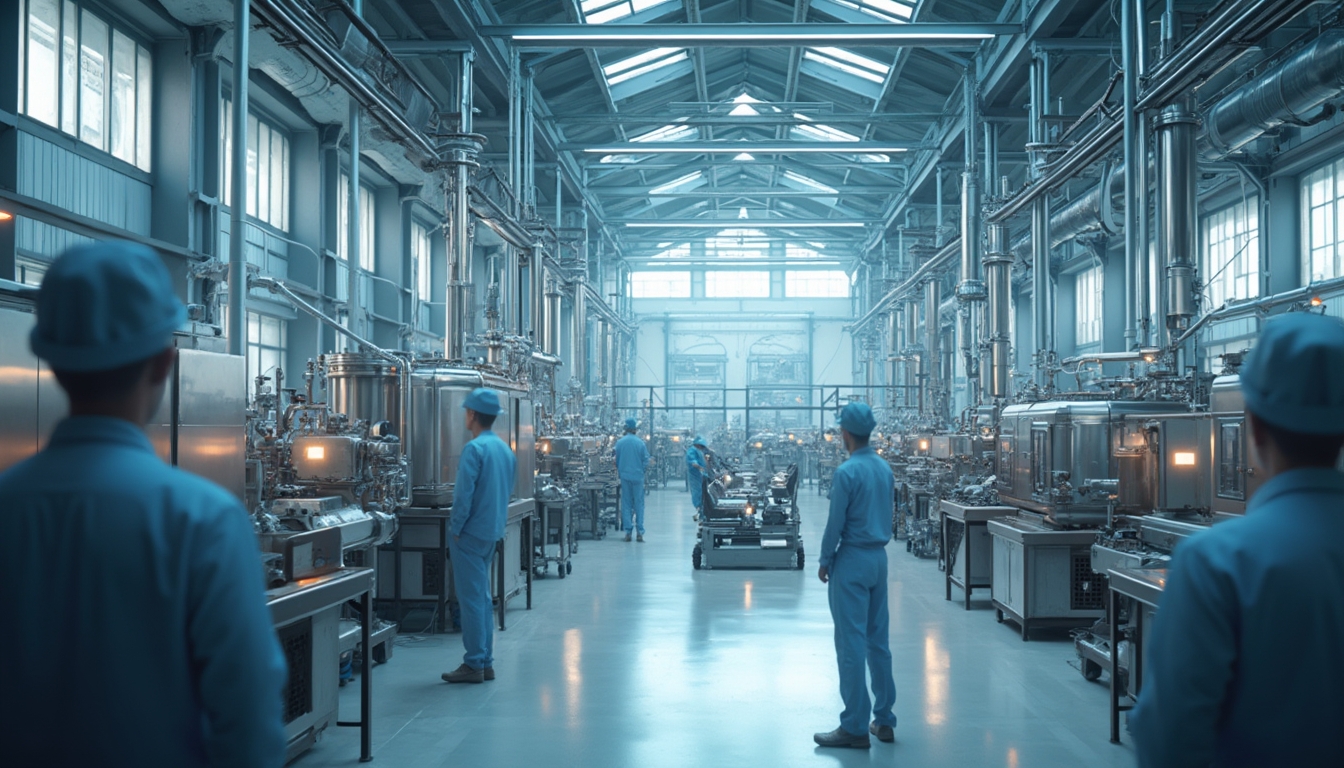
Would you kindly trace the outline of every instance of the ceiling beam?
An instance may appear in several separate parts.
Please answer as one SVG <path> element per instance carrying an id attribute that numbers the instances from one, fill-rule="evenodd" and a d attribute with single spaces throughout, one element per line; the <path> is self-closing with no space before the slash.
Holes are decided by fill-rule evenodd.
<path id="1" fill-rule="evenodd" d="M 630 229 L 721 229 L 729 228 L 766 229 L 862 229 L 867 226 L 880 224 L 882 220 L 874 219 L 762 219 L 632 219 L 612 218 L 607 223 L 617 226 L 624 226 Z"/>
<path id="2" fill-rule="evenodd" d="M 650 191 L 650 187 L 632 186 L 620 186 L 606 187 L 589 185 L 589 190 L 596 195 L 637 196 L 656 198 L 746 197 L 787 197 L 810 198 L 841 197 L 851 195 L 885 195 L 894 194 L 900 191 L 901 186 L 855 186 L 840 188 L 836 192 L 812 191 L 763 187 L 721 187 L 717 189 L 702 189 L 656 193 Z"/>
<path id="3" fill-rule="evenodd" d="M 860 141 L 856 142 L 749 140 L 729 141 L 611 142 L 599 144 L 577 142 L 562 144 L 560 148 L 567 151 L 579 151 L 591 154 L 737 154 L 741 153 L 778 154 L 804 153 L 815 154 L 878 154 L 899 153 L 924 148 L 919 142 Z"/>
<path id="4" fill-rule="evenodd" d="M 687 47 L 762 47 L 830 45 L 886 45 L 974 49 L 985 39 L 1019 34 L 1022 28 L 1019 24 L 918 22 L 905 24 L 770 23 L 700 24 L 611 24 L 493 25 L 480 28 L 483 36 L 509 39 L 522 50 L 545 50 L 571 48 L 622 48 L 664 45 Z"/>
<path id="5" fill-rule="evenodd" d="M 614 123 L 629 125 L 651 125 L 660 126 L 670 124 L 693 126 L 724 126 L 735 127 L 786 126 L 821 123 L 827 125 L 860 124 L 928 124 L 942 117 L 942 113 L 920 112 L 881 114 L 861 113 L 816 113 L 800 116 L 790 113 L 763 113 L 756 115 L 703 114 L 698 115 L 681 112 L 667 112 L 655 114 L 583 115 L 564 114 L 553 116 L 550 120 L 570 125 L 606 125 Z"/>

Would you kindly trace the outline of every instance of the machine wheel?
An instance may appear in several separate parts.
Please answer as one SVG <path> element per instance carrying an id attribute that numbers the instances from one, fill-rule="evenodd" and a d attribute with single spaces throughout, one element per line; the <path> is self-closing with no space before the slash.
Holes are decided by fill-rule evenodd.
<path id="1" fill-rule="evenodd" d="M 557 562 L 557 574 L 559 579 L 563 579 L 567 576 L 567 571 L 564 564 Z"/>
<path id="2" fill-rule="evenodd" d="M 693 569 L 698 570 L 702 569 L 702 548 L 698 544 L 693 550 L 692 559 Z"/>
<path id="3" fill-rule="evenodd" d="M 1090 682 L 1094 682 L 1098 680 L 1102 673 L 1102 669 L 1101 665 L 1089 659 L 1080 658 L 1081 664 L 1081 672 L 1084 679 Z"/>
<path id="4" fill-rule="evenodd" d="M 805 566 L 805 553 L 803 548 L 799 547 L 797 550 L 796 557 L 797 564 L 796 566 L 798 570 L 803 570 Z"/>
<path id="5" fill-rule="evenodd" d="M 390 657 L 390 644 L 388 640 L 373 646 L 371 658 L 373 662 L 377 664 L 382 664 L 387 662 Z"/>
<path id="6" fill-rule="evenodd" d="M 572 562 L 567 561 L 565 565 L 565 574 L 572 574 Z"/>

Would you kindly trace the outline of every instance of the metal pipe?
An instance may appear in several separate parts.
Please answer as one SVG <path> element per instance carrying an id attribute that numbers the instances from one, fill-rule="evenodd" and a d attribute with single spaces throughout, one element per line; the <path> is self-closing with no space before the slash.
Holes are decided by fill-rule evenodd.
<path id="1" fill-rule="evenodd" d="M 904 358 L 903 373 L 903 382 L 907 387 L 907 406 L 922 408 L 923 387 L 918 386 L 921 380 L 922 352 L 918 349 L 917 334 L 920 306 L 918 301 L 911 300 L 905 303 L 904 344 L 901 352 Z M 915 392 L 915 402 L 911 401 L 911 392 Z"/>
<path id="2" fill-rule="evenodd" d="M 962 304 L 958 317 L 958 332 L 968 392 L 968 403 L 973 406 L 980 403 L 979 375 L 977 371 L 980 317 L 983 312 L 986 290 L 981 275 L 981 227 L 980 170 L 977 165 L 977 125 L 979 121 L 979 107 L 977 97 L 976 69 L 973 62 L 967 65 L 964 84 L 964 166 L 962 184 L 961 219 L 961 280 L 956 290 L 957 299 Z"/>
<path id="3" fill-rule="evenodd" d="M 941 296 L 941 284 L 937 278 L 928 281 L 925 287 L 925 304 L 924 311 L 926 340 L 925 387 L 929 394 L 928 401 L 929 411 L 928 415 L 940 424 L 943 419 L 943 403 L 941 373 L 941 322 L 940 318 Z"/>
<path id="4" fill-rule="evenodd" d="M 572 377 L 586 388 L 587 372 L 587 329 L 586 306 L 586 287 L 581 278 L 573 285 L 573 295 L 571 331 L 571 365 Z"/>
<path id="5" fill-rule="evenodd" d="M 228 298 L 227 338 L 229 354 L 243 356 L 246 351 L 246 305 L 247 287 L 245 236 L 248 144 L 249 80 L 249 40 L 251 25 L 250 4 L 241 0 L 235 0 L 233 69 L 232 147 L 230 225 L 228 276 L 229 293 Z"/>
<path id="6" fill-rule="evenodd" d="M 364 309 L 360 293 L 361 271 L 363 263 L 360 206 L 361 112 L 358 100 L 349 98 L 348 122 L 350 139 L 350 165 L 347 194 L 347 264 L 346 274 L 349 324 L 356 333 L 364 332 Z"/>
<path id="7" fill-rule="evenodd" d="M 544 349 L 546 354 L 558 357 L 561 353 L 560 319 L 561 315 L 561 300 L 562 296 L 554 280 L 551 280 L 546 289 L 545 299 L 546 303 L 546 313 L 543 320 L 545 342 Z"/>
<path id="8" fill-rule="evenodd" d="M 1155 125 L 1159 147 L 1159 221 L 1160 233 L 1159 244 L 1165 269 L 1165 310 L 1168 341 L 1172 341 L 1185 330 L 1196 313 L 1194 285 L 1195 277 L 1195 256 L 1198 246 L 1198 233 L 1196 227 L 1197 168 L 1195 150 L 1195 136 L 1198 122 L 1188 102 L 1179 102 L 1163 110 Z"/>
<path id="9" fill-rule="evenodd" d="M 954 259 L 960 254 L 960 237 L 946 244 L 931 258 L 915 270 L 913 274 L 878 300 L 862 317 L 845 328 L 852 334 L 856 334 L 878 317 L 887 306 L 919 288 L 928 277 L 955 264 Z"/>
<path id="10" fill-rule="evenodd" d="M 1048 198 L 1042 197 L 1033 201 L 1031 235 L 1032 239 L 1033 321 L 1033 338 L 1036 379 L 1037 386 L 1048 386 L 1049 378 L 1045 363 L 1046 355 L 1053 347 L 1050 331 L 1051 314 L 1052 310 L 1050 299 L 1050 215 Z"/>
<path id="11" fill-rule="evenodd" d="M 1162 350 L 1157 348 L 1142 348 L 1131 351 L 1119 352 L 1109 352 L 1093 353 L 1066 358 L 1061 361 L 1061 365 L 1066 366 L 1086 362 L 1096 362 L 1100 363 L 1113 362 L 1152 362 L 1161 354 Z"/>
<path id="12" fill-rule="evenodd" d="M 471 149 L 467 140 L 472 131 L 473 75 L 474 50 L 461 53 L 458 89 L 458 108 L 460 115 L 459 134 L 464 141 L 452 147 L 452 188 L 449 196 L 452 208 L 449 232 L 449 259 L 445 344 L 445 357 L 450 360 L 464 360 L 468 327 L 472 263 L 470 221 L 470 190 L 471 172 L 475 166 L 475 152 Z"/>
<path id="13" fill-rule="evenodd" d="M 986 316 L 988 344 L 988 373 L 986 391 L 995 400 L 1007 398 L 1009 394 L 1010 340 L 1009 336 L 1011 305 L 1011 268 L 1014 260 L 1007 246 L 1008 230 L 1006 224 L 993 224 L 988 227 L 984 263 L 988 296 Z M 1006 192 L 1006 178 L 1004 182 Z"/>
<path id="14" fill-rule="evenodd" d="M 1124 333 L 1126 348 L 1133 348 L 1137 337 L 1135 315 L 1137 286 L 1136 273 L 1139 249 L 1137 218 L 1143 215 L 1137 203 L 1138 168 L 1141 163 L 1138 130 L 1139 117 L 1135 111 L 1138 89 L 1138 57 L 1136 37 L 1138 31 L 1134 22 L 1135 6 L 1142 0 L 1121 0 L 1122 11 L 1121 28 L 1121 44 L 1123 83 L 1123 147 L 1125 186 L 1125 216 Z"/>

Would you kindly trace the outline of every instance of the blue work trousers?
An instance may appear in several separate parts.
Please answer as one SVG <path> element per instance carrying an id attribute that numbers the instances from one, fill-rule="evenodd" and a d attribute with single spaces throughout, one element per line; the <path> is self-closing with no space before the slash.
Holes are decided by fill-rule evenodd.
<path id="1" fill-rule="evenodd" d="M 693 505 L 697 512 L 701 511 L 702 505 L 703 483 L 701 474 L 697 472 L 688 472 L 687 477 L 688 488 L 693 502 Z"/>
<path id="2" fill-rule="evenodd" d="M 643 480 L 622 480 L 620 481 L 621 489 L 621 509 L 623 530 L 627 533 L 632 532 L 632 516 L 638 533 L 642 536 L 645 530 L 644 523 L 645 499 Z"/>
<path id="3" fill-rule="evenodd" d="M 464 663 L 475 669 L 493 668 L 493 623 L 492 600 L 489 579 L 490 566 L 495 552 L 495 543 L 482 540 L 467 534 L 462 534 L 450 543 L 450 553 L 456 596 L 460 611 L 460 620 L 463 643 L 465 648 Z"/>
<path id="4" fill-rule="evenodd" d="M 887 552 L 882 548 L 865 549 L 841 545 L 829 571 L 829 603 L 835 627 L 834 636 L 839 672 L 841 694 L 845 707 L 841 715 L 841 728 L 852 734 L 867 734 L 870 713 L 879 725 L 896 726 L 896 719 L 892 711 L 896 694 L 889 641 L 888 572 Z M 873 699 L 870 703 L 866 672 L 871 674 Z"/>

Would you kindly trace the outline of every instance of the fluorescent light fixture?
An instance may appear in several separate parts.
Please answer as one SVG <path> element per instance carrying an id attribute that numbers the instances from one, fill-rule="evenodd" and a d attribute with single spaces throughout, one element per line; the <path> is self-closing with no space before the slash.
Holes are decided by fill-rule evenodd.
<path id="1" fill-rule="evenodd" d="M 1173 465 L 1191 467 L 1196 465 L 1196 453 L 1187 451 L 1178 451 L 1173 453 Z"/>
<path id="2" fill-rule="evenodd" d="M 666 32 L 647 30 L 616 34 L 589 33 L 585 32 L 521 33 L 508 35 L 512 40 L 521 43 L 567 42 L 618 42 L 625 43 L 665 42 L 673 43 L 745 42 L 741 32 Z M 861 32 L 802 31 L 798 32 L 771 32 L 767 39 L 773 43 L 848 42 L 899 43 L 910 40 L 911 35 L 894 32 Z M 924 41 L 975 41 L 995 38 L 997 34 L 986 32 L 937 32 L 920 34 L 919 38 Z"/>
<path id="3" fill-rule="evenodd" d="M 860 146 L 845 146 L 846 142 L 834 141 L 821 145 L 810 143 L 799 143 L 792 145 L 788 142 L 764 143 L 727 143 L 720 145 L 687 142 L 684 146 L 661 144 L 642 147 L 625 143 L 619 146 L 598 146 L 582 148 L 583 153 L 611 155 L 652 154 L 723 154 L 736 153 L 754 159 L 746 150 L 759 154 L 846 154 L 901 153 L 909 151 L 909 147 L 891 146 L 876 144 L 864 144 Z"/>
<path id="4" fill-rule="evenodd" d="M 865 222 L 855 221 L 817 221 L 807 220 L 791 221 L 782 219 L 765 221 L 759 220 L 752 220 L 752 227 L 757 228 L 861 228 L 866 226 Z M 720 219 L 707 219 L 702 222 L 698 221 L 679 221 L 659 222 L 655 221 L 641 222 L 626 222 L 624 226 L 628 228 L 674 228 L 691 229 L 720 227 L 731 222 Z"/>

